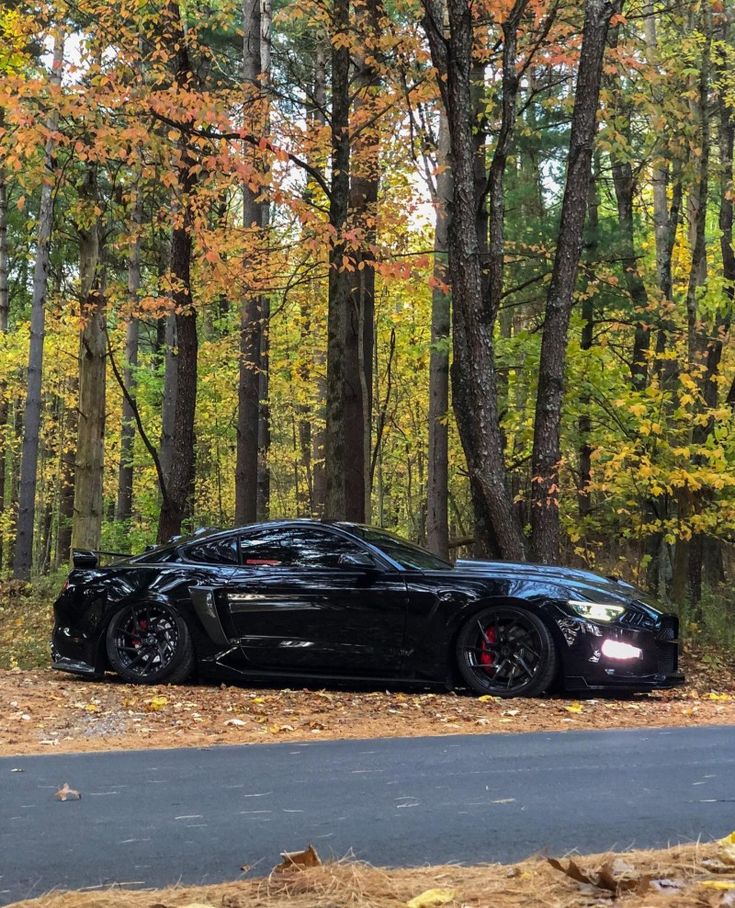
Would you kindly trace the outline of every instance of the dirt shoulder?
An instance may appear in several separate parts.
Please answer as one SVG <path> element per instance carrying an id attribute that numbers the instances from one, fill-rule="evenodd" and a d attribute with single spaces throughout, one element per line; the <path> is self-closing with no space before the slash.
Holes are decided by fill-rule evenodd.
<path id="1" fill-rule="evenodd" d="M 383 908 L 424 908 L 498 905 L 507 908 L 584 908 L 595 905 L 613 904 L 640 908 L 708 906 L 734 906 L 735 867 L 728 862 L 732 848 L 715 843 L 675 847 L 670 849 L 576 858 L 571 868 L 567 859 L 557 868 L 541 857 L 513 865 L 447 866 L 389 870 L 353 863 L 337 863 L 271 874 L 270 878 L 210 886 L 138 891 L 116 889 L 92 892 L 54 893 L 35 900 L 16 903 L 15 908 L 207 908 L 316 908 L 355 905 Z"/>
<path id="2" fill-rule="evenodd" d="M 5 755 L 165 747 L 203 746 L 326 739 L 344 739 L 505 732 L 519 732 L 725 724 L 735 724 L 735 673 L 731 664 L 689 656 L 684 666 L 691 680 L 687 688 L 626 699 L 592 697 L 585 699 L 558 698 L 502 700 L 457 694 L 375 690 L 268 689 L 226 685 L 130 686 L 110 678 L 102 682 L 88 682 L 47 669 L 0 671 L 0 754 Z"/>

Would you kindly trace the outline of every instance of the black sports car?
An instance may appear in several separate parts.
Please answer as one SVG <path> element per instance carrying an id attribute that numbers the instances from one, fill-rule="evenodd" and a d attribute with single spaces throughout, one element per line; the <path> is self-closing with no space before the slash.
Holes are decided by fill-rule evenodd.
<path id="1" fill-rule="evenodd" d="M 464 686 L 477 693 L 504 697 L 541 694 L 557 680 L 569 691 L 608 689 L 647 691 L 681 685 L 685 679 L 678 669 L 678 618 L 662 614 L 641 591 L 628 583 L 580 570 L 507 562 L 458 561 L 454 566 L 384 530 L 348 523 L 290 520 L 253 525 L 229 531 L 207 531 L 101 567 L 94 552 L 74 552 L 74 567 L 56 604 L 52 663 L 57 669 L 94 677 L 109 669 L 131 683 L 182 682 L 195 672 L 220 679 L 300 678 L 414 682 L 421 685 Z"/>

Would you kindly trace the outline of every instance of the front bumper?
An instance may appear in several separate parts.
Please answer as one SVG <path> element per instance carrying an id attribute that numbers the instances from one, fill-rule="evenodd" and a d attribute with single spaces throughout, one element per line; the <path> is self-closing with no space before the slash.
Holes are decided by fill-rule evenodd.
<path id="1" fill-rule="evenodd" d="M 571 691 L 615 691 L 642 692 L 673 688 L 685 684 L 686 680 L 678 665 L 678 619 L 671 615 L 644 615 L 639 619 L 625 616 L 623 620 L 609 624 L 596 623 L 582 618 L 571 618 L 567 615 L 556 620 L 564 641 L 562 654 L 565 688 Z M 606 640 L 627 644 L 641 650 L 638 658 L 624 659 L 612 658 L 604 654 L 603 644 Z"/>
<path id="2" fill-rule="evenodd" d="M 667 674 L 656 673 L 649 675 L 644 675 L 613 669 L 609 669 L 603 677 L 591 678 L 587 676 L 571 676 L 566 678 L 565 687 L 568 691 L 580 692 L 591 691 L 617 690 L 623 692 L 649 692 L 657 690 L 669 689 L 684 685 L 686 681 L 684 674 L 678 671 Z"/>

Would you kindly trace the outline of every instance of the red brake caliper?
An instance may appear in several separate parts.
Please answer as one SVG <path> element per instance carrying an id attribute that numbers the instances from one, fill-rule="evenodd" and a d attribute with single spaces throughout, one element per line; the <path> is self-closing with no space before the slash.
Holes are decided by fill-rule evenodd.
<path id="1" fill-rule="evenodd" d="M 494 645 L 497 641 L 495 626 L 492 626 L 485 629 L 485 633 L 481 643 L 480 661 L 481 665 L 490 666 L 494 663 L 495 659 L 494 655 L 488 650 L 487 643 Z"/>
<path id="2" fill-rule="evenodd" d="M 138 626 L 143 633 L 145 633 L 147 629 L 148 625 L 147 619 L 139 619 Z M 139 647 L 142 641 L 140 637 L 136 636 L 131 637 L 133 645 L 137 648 Z"/>

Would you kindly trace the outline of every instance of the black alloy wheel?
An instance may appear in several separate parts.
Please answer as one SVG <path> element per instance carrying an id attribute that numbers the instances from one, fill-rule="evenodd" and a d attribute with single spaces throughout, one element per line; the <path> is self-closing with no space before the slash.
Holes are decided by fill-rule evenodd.
<path id="1" fill-rule="evenodd" d="M 534 696 L 541 694 L 549 687 L 555 676 L 558 664 L 557 652 L 549 630 L 542 620 L 530 611 L 514 606 L 499 606 L 486 609 L 472 616 L 462 627 L 457 638 L 456 648 L 457 664 L 463 679 L 473 692 L 501 697 Z"/>
<path id="2" fill-rule="evenodd" d="M 106 637 L 106 649 L 111 668 L 127 682 L 144 684 L 169 683 L 181 683 L 191 674 L 194 664 L 194 654 L 192 642 L 186 622 L 174 609 L 163 603 L 138 603 L 125 607 L 113 617 L 108 627 Z"/>

